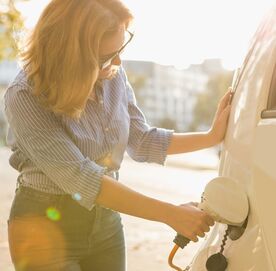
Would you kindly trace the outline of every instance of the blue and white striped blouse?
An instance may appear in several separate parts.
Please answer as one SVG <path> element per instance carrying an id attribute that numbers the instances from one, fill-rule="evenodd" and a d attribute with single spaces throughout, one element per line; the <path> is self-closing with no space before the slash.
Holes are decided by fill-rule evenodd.
<path id="1" fill-rule="evenodd" d="M 31 94 L 31 88 L 27 80 L 25 72 L 21 71 L 7 90 L 4 97 L 5 111 L 9 126 L 7 141 L 13 152 L 9 160 L 11 166 L 20 172 L 18 182 L 22 185 L 53 194 L 69 194 L 76 197 L 81 205 L 90 210 L 93 208 L 95 200 L 100 189 L 102 176 L 110 171 L 119 170 L 125 150 L 135 160 L 141 162 L 152 162 L 164 164 L 170 139 L 173 131 L 159 128 L 149 127 L 144 116 L 137 106 L 134 93 L 121 66 L 116 76 L 111 80 L 104 80 L 102 87 L 96 90 L 97 101 L 89 99 L 86 105 L 85 111 L 79 121 L 55 114 L 43 108 L 38 102 L 37 98 Z"/>

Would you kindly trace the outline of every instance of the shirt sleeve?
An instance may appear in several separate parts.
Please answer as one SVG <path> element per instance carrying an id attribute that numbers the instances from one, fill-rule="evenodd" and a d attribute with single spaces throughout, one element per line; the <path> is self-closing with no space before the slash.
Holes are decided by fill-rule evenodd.
<path id="1" fill-rule="evenodd" d="M 16 85 L 7 90 L 4 98 L 5 104 L 5 113 L 11 129 L 15 137 L 17 146 L 39 169 L 66 193 L 73 195 L 77 195 L 77 199 L 80 205 L 91 210 L 95 203 L 95 200 L 101 188 L 101 181 L 106 169 L 84 156 L 66 132 L 57 116 L 52 112 L 48 111 L 41 107 L 36 98 L 29 91 L 23 90 L 16 91 Z"/>
<path id="2" fill-rule="evenodd" d="M 161 128 L 151 127 L 147 124 L 146 120 L 144 115 L 137 105 L 136 100 L 133 90 L 125 75 L 126 81 L 126 87 L 128 99 L 128 110 L 130 118 L 130 124 L 129 139 L 127 148 L 127 152 L 130 156 L 133 159 L 140 162 L 152 162 L 164 165 L 166 159 L 167 151 L 172 135 L 174 131 Z"/>

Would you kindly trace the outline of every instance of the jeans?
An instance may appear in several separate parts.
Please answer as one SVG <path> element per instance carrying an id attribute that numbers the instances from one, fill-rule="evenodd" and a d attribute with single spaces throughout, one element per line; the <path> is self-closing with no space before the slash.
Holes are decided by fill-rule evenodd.
<path id="1" fill-rule="evenodd" d="M 19 186 L 16 191 L 8 222 L 8 228 L 10 252 L 16 271 L 105 271 L 109 270 L 116 271 L 125 271 L 125 246 L 123 228 L 120 215 L 116 212 L 97 205 L 90 211 L 79 205 L 78 202 L 68 195 L 53 195 L 30 188 Z"/>

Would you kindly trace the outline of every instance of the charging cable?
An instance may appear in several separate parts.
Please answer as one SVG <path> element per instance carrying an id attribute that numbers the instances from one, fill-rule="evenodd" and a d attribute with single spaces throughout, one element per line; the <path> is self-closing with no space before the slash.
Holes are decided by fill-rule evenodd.
<path id="1" fill-rule="evenodd" d="M 217 222 L 228 225 L 227 229 L 223 238 L 220 252 L 209 257 L 205 266 L 208 271 L 224 271 L 227 267 L 227 260 L 223 254 L 224 249 L 230 230 L 230 226 L 234 226 L 243 227 L 243 226 L 247 219 L 249 211 L 249 205 L 247 196 L 245 192 L 237 181 L 228 177 L 219 176 L 210 181 L 206 186 L 201 198 L 201 202 L 199 203 L 198 208 L 206 212 Z M 184 271 L 180 267 L 176 266 L 173 262 L 174 257 L 179 247 L 183 249 L 190 241 L 189 239 L 178 233 L 173 241 L 174 241 L 175 245 L 169 254 L 168 261 L 169 266 L 178 271 Z"/>

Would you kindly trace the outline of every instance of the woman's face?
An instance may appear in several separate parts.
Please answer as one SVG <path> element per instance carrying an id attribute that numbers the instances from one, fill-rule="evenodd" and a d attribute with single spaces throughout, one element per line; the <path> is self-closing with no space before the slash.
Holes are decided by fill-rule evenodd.
<path id="1" fill-rule="evenodd" d="M 119 31 L 115 32 L 112 36 L 109 36 L 105 38 L 101 41 L 99 53 L 100 55 L 100 59 L 108 59 L 109 56 L 112 56 L 121 49 L 125 41 L 125 25 L 122 24 L 118 30 Z M 112 60 L 110 64 L 106 67 L 100 70 L 98 78 L 101 79 L 111 79 L 115 76 L 118 69 L 121 63 L 120 55 L 118 53 Z"/>

